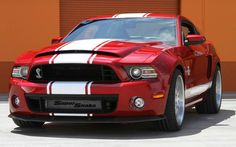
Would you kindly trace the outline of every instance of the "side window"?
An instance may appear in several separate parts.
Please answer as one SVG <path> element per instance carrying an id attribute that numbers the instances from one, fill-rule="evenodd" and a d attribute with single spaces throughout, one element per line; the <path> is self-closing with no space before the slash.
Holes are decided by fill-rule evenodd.
<path id="1" fill-rule="evenodd" d="M 190 33 L 189 28 L 185 26 L 181 26 L 182 32 L 183 37 L 186 38 L 189 33 Z"/>
<path id="2" fill-rule="evenodd" d="M 188 35 L 195 34 L 199 34 L 199 33 L 196 29 L 194 25 L 190 22 L 186 20 L 182 20 L 181 24 L 182 36 L 183 42 L 187 36 Z"/>

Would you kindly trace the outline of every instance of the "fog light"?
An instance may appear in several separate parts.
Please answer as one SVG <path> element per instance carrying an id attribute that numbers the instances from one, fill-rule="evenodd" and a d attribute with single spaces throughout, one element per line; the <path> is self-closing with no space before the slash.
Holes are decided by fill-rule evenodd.
<path id="1" fill-rule="evenodd" d="M 145 104 L 144 99 L 140 97 L 136 96 L 135 96 L 133 97 L 132 97 L 130 102 L 131 106 L 131 108 L 133 108 L 135 110 L 139 110 L 143 108 Z"/>
<path id="2" fill-rule="evenodd" d="M 137 108 L 143 108 L 145 103 L 143 99 L 139 97 L 137 97 L 136 99 L 135 97 L 134 104 Z"/>
<path id="3" fill-rule="evenodd" d="M 20 105 L 20 101 L 19 97 L 15 96 L 13 96 L 12 99 L 12 103 L 14 107 L 19 107 Z"/>

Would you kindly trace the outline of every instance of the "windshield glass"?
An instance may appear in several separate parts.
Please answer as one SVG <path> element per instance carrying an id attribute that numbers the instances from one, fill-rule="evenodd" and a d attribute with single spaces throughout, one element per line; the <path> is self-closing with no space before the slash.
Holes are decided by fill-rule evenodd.
<path id="1" fill-rule="evenodd" d="M 85 21 L 83 22 L 77 27 L 62 41 L 67 42 L 78 40 L 89 39 L 120 39 L 130 41 L 137 41 L 141 42 L 154 41 L 160 41 L 166 44 L 172 45 L 176 45 L 177 40 L 176 29 L 176 19 L 170 18 L 123 18 L 119 19 L 106 19 L 90 21 Z"/>

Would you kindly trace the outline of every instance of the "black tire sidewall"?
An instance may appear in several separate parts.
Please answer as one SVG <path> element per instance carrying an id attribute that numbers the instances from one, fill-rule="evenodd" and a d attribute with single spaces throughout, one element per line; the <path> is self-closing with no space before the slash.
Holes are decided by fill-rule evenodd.
<path id="1" fill-rule="evenodd" d="M 168 130 L 177 130 L 181 129 L 183 124 L 184 118 L 184 116 L 183 115 L 183 120 L 181 124 L 179 125 L 177 122 L 177 117 L 175 111 L 175 93 L 176 83 L 178 76 L 181 76 L 183 80 L 184 83 L 183 74 L 179 71 L 181 70 L 176 69 L 172 77 L 169 91 L 166 107 L 165 114 L 167 126 Z M 186 114 L 182 114 L 184 115 Z"/>

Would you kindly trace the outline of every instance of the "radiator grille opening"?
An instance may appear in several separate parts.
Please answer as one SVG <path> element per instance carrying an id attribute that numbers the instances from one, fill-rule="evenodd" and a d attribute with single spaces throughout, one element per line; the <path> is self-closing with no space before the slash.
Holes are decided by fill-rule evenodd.
<path id="1" fill-rule="evenodd" d="M 51 81 L 85 81 L 106 82 L 118 82 L 120 81 L 113 69 L 109 67 L 104 65 L 84 64 L 47 64 L 45 65 L 38 65 L 32 68 L 30 73 L 29 80 L 29 81 L 39 83 L 45 83 Z"/>

